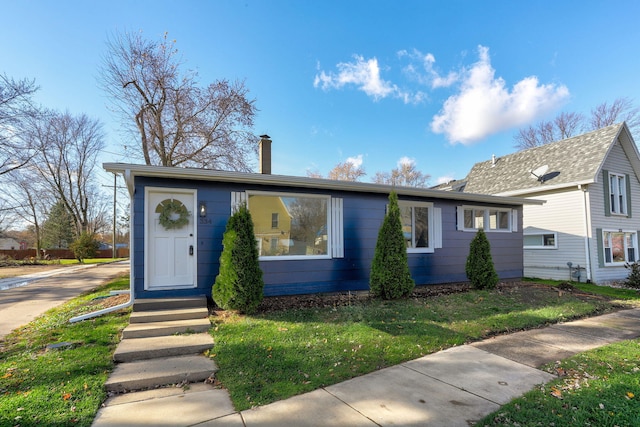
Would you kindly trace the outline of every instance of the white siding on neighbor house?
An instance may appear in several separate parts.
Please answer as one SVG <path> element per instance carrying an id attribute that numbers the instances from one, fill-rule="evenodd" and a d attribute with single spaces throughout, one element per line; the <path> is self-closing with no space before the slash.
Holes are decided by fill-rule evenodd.
<path id="1" fill-rule="evenodd" d="M 583 192 L 576 186 L 572 188 L 535 194 L 528 197 L 547 201 L 542 205 L 525 205 L 523 213 L 523 235 L 535 232 L 557 232 L 556 249 L 524 249 L 524 277 L 533 277 L 545 279 L 568 280 L 570 274 L 567 262 L 571 262 L 575 268 L 578 264 L 582 267 L 586 267 L 585 232 L 585 222 Z M 581 281 L 586 281 L 586 275 L 583 269 Z"/>
<path id="2" fill-rule="evenodd" d="M 623 230 L 635 231 L 640 230 L 640 184 L 623 149 L 620 144 L 616 142 L 604 163 L 602 169 L 612 173 L 628 175 L 629 179 L 627 183 L 630 187 L 631 197 L 631 217 L 617 215 L 605 216 L 605 199 L 602 170 L 598 176 L 598 182 L 589 187 L 591 203 L 592 226 L 591 230 L 592 236 L 590 248 L 591 254 L 593 276 L 592 280 L 596 283 L 603 284 L 614 281 L 624 280 L 628 275 L 629 271 L 622 266 L 613 266 L 599 267 L 596 229 Z"/>

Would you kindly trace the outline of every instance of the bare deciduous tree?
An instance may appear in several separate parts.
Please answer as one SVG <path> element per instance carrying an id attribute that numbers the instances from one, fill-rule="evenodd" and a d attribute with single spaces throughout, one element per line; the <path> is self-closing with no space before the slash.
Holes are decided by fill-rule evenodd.
<path id="1" fill-rule="evenodd" d="M 39 182 L 38 178 L 30 168 L 24 168 L 12 174 L 12 180 L 7 184 L 14 191 L 7 191 L 6 196 L 13 207 L 13 213 L 24 222 L 28 223 L 33 230 L 36 250 L 36 257 L 40 259 L 41 253 L 41 228 L 47 205 L 46 191 L 39 187 Z"/>
<path id="2" fill-rule="evenodd" d="M 25 119 L 37 114 L 32 102 L 32 96 L 38 89 L 34 80 L 16 80 L 0 73 L 0 175 L 6 174 L 23 166 L 29 161 L 33 154 L 33 150 L 21 139 Z"/>
<path id="3" fill-rule="evenodd" d="M 339 163 L 328 172 L 326 179 L 344 181 L 353 181 L 351 182 L 359 181 L 361 177 L 365 176 L 366 172 L 361 165 L 362 161 L 361 156 L 348 159 L 344 162 Z M 320 172 L 316 170 L 307 170 L 307 176 L 311 178 L 324 178 Z"/>
<path id="4" fill-rule="evenodd" d="M 241 81 L 218 80 L 203 88 L 198 85 L 196 71 L 182 71 L 183 62 L 178 56 L 174 41 L 168 40 L 166 32 L 161 42 L 144 39 L 140 33 L 126 33 L 117 35 L 107 42 L 108 51 L 101 70 L 101 83 L 126 126 L 139 138 L 142 155 L 147 165 L 182 166 L 249 171 L 257 152 L 256 137 L 250 132 L 256 111 L 253 100 L 248 100 L 248 90 Z"/>
<path id="5" fill-rule="evenodd" d="M 588 119 L 582 113 L 564 112 L 551 121 L 543 121 L 519 130 L 514 137 L 516 148 L 520 150 L 537 147 L 555 141 L 572 137 L 580 133 L 596 130 L 619 122 L 626 121 L 629 128 L 633 133 L 640 129 L 640 108 L 634 106 L 633 102 L 627 97 L 615 99 L 611 104 L 603 102 L 591 110 L 591 114 Z"/>
<path id="6" fill-rule="evenodd" d="M 626 122 L 631 131 L 637 130 L 640 126 L 640 108 L 635 106 L 630 98 L 625 97 L 616 99 L 610 105 L 605 102 L 597 106 L 591 112 L 590 126 L 593 130 L 608 126 L 622 121 Z"/>
<path id="7" fill-rule="evenodd" d="M 96 219 L 104 215 L 101 204 L 102 196 L 96 187 L 94 173 L 97 157 L 104 146 L 104 139 L 101 123 L 84 115 L 74 116 L 68 113 L 46 112 L 39 118 L 33 121 L 29 130 L 30 141 L 37 150 L 34 167 L 38 172 L 43 185 L 50 189 L 55 195 L 54 197 L 62 201 L 73 218 L 77 236 L 84 231 L 95 232 Z"/>
<path id="8" fill-rule="evenodd" d="M 430 178 L 430 174 L 425 174 L 417 169 L 416 163 L 414 159 L 410 159 L 405 157 L 398 162 L 397 168 L 394 168 L 390 173 L 377 171 L 372 181 L 375 183 L 397 186 L 417 187 L 422 188 L 427 186 Z"/>

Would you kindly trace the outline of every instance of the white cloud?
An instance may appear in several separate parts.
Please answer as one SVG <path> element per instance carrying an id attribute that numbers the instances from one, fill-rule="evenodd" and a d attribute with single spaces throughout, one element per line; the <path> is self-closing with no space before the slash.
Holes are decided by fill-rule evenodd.
<path id="1" fill-rule="evenodd" d="M 415 159 L 407 157 L 408 156 L 404 156 L 400 158 L 397 163 L 397 166 L 400 167 L 404 165 L 410 166 L 414 166 L 417 164 L 416 163 Z"/>
<path id="2" fill-rule="evenodd" d="M 514 85 L 511 91 L 507 88 L 504 79 L 496 77 L 489 58 L 488 47 L 478 46 L 480 60 L 468 70 L 463 70 L 461 77 L 460 91 L 446 100 L 440 113 L 433 117 L 430 128 L 436 133 L 444 133 L 451 143 L 470 144 L 497 132 L 525 124 L 559 107 L 569 98 L 569 90 L 565 85 L 541 84 L 535 76 L 525 78 Z"/>
<path id="3" fill-rule="evenodd" d="M 337 67 L 340 72 L 336 73 L 322 71 L 314 78 L 314 87 L 319 87 L 324 90 L 333 89 L 338 89 L 350 84 L 354 85 L 360 90 L 377 100 L 388 96 L 397 91 L 396 86 L 382 79 L 380 75 L 380 69 L 376 58 L 365 60 L 361 55 L 354 55 L 354 61 L 349 63 L 338 63 Z"/>
<path id="4" fill-rule="evenodd" d="M 434 66 L 436 61 L 434 55 L 430 53 L 425 54 L 414 48 L 412 51 L 402 50 L 397 53 L 400 58 L 405 57 L 414 62 L 406 66 L 403 70 L 408 75 L 414 80 L 433 89 L 452 86 L 457 81 L 459 77 L 458 73 L 451 71 L 445 76 L 441 76 Z M 417 68 L 414 63 L 418 64 Z"/>
<path id="5" fill-rule="evenodd" d="M 362 166 L 363 162 L 363 156 L 364 155 L 360 154 L 354 157 L 348 157 L 345 162 L 346 163 L 351 163 L 355 168 L 359 168 Z"/>
<path id="6" fill-rule="evenodd" d="M 314 87 L 319 88 L 326 91 L 332 89 L 339 89 L 351 85 L 362 91 L 377 101 L 384 98 L 391 97 L 400 99 L 406 104 L 417 104 L 421 102 L 426 98 L 426 93 L 419 91 L 415 92 L 399 88 L 397 85 L 385 80 L 381 76 L 381 70 L 377 58 L 366 59 L 360 55 L 353 55 L 353 62 L 341 62 L 336 65 L 338 73 L 322 71 L 318 63 L 319 72 L 314 79 Z"/>

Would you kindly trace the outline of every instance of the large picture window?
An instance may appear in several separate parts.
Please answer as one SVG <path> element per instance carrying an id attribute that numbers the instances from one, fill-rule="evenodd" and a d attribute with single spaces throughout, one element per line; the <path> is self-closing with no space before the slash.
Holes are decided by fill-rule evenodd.
<path id="1" fill-rule="evenodd" d="M 331 253 L 330 242 L 330 196 L 272 193 L 248 193 L 248 199 L 247 204 L 254 223 L 254 231 L 258 244 L 260 259 L 287 259 L 316 257 L 317 258 L 329 258 Z"/>
<path id="2" fill-rule="evenodd" d="M 619 231 L 603 231 L 602 234 L 603 252 L 605 265 L 623 265 L 628 262 L 633 264 L 637 259 L 637 232 Z"/>
<path id="3" fill-rule="evenodd" d="M 433 227 L 433 206 L 429 203 L 413 202 L 399 201 L 399 204 L 403 234 L 408 252 L 432 252 L 434 248 L 432 233 L 430 231 Z"/>

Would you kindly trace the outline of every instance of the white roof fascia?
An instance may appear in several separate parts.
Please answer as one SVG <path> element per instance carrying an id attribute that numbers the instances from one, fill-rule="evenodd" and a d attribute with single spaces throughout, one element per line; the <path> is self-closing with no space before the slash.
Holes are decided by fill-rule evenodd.
<path id="1" fill-rule="evenodd" d="M 531 187 L 526 189 L 522 189 L 504 192 L 495 194 L 496 196 L 507 197 L 526 197 L 526 194 L 539 193 L 549 191 L 580 186 L 581 185 L 587 185 L 598 182 L 592 179 L 588 179 L 590 180 L 585 180 L 566 183 L 551 186 Z"/>
<path id="2" fill-rule="evenodd" d="M 396 187 L 382 184 L 342 181 L 313 178 L 215 170 L 127 164 L 117 163 L 104 163 L 103 168 L 109 172 L 128 175 L 132 178 L 136 176 L 184 179 L 268 185 L 277 185 L 304 188 L 375 193 L 388 193 L 394 191 L 399 195 L 425 197 L 454 200 L 518 205 L 529 204 L 541 205 L 546 202 L 542 200 L 457 192 L 410 187 Z"/>

